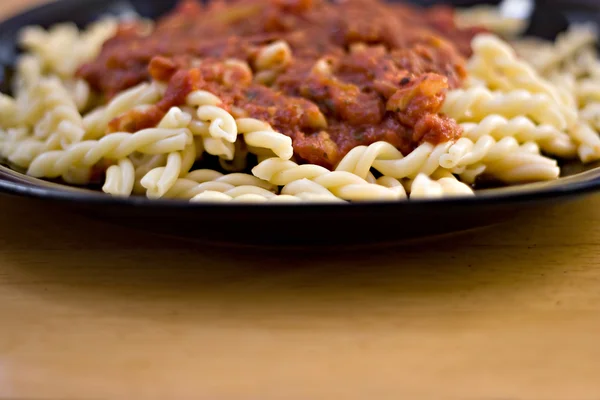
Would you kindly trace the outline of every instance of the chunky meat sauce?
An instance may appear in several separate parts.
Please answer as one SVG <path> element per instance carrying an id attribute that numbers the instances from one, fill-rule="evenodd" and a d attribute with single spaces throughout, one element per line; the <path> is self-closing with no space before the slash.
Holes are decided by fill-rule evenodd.
<path id="1" fill-rule="evenodd" d="M 425 141 L 437 144 L 460 136 L 461 130 L 455 121 L 439 113 L 448 89 L 458 87 L 466 76 L 465 59 L 471 54 L 470 41 L 479 30 L 460 30 L 454 25 L 452 10 L 448 8 L 419 9 L 405 4 L 390 4 L 368 0 L 222 0 L 203 5 L 193 0 L 184 0 L 171 14 L 158 21 L 153 31 L 139 23 L 122 24 L 115 37 L 106 42 L 98 59 L 81 67 L 78 74 L 109 99 L 119 92 L 149 79 L 168 82 L 167 96 L 156 106 L 131 112 L 111 122 L 111 129 L 131 132 L 155 125 L 170 107 L 184 104 L 186 96 L 194 90 L 207 90 L 222 98 L 224 108 L 237 117 L 253 117 L 269 122 L 274 129 L 292 137 L 296 158 L 300 161 L 332 167 L 353 147 L 383 140 L 390 142 L 406 154 Z M 290 63 L 272 72 L 272 79 L 257 79 L 262 72 L 256 61 L 262 49 L 277 41 L 285 41 L 293 51 Z"/>

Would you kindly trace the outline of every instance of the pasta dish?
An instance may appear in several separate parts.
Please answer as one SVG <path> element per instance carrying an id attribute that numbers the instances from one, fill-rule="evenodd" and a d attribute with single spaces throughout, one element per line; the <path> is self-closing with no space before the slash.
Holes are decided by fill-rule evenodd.
<path id="1" fill-rule="evenodd" d="M 138 18 L 103 17 L 83 30 L 68 22 L 46 29 L 36 26 L 25 27 L 18 38 L 23 51 L 17 62 L 12 94 L 0 94 L 0 158 L 31 176 L 74 185 L 96 186 L 109 195 L 188 200 L 195 202 L 244 202 L 267 203 L 382 201 L 476 195 L 478 183 L 485 181 L 508 185 L 559 179 L 561 160 L 577 159 L 585 163 L 600 160 L 600 63 L 597 56 L 595 26 L 575 25 L 552 42 L 515 36 L 467 14 L 444 6 L 421 8 L 407 4 L 370 0 L 216 0 L 204 4 L 195 0 L 182 0 L 172 12 L 155 21 Z"/>

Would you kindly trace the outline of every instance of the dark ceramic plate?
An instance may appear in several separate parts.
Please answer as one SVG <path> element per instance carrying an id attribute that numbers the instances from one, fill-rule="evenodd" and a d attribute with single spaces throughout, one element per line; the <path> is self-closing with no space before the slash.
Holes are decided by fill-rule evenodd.
<path id="1" fill-rule="evenodd" d="M 157 233 L 230 244 L 285 246 L 283 245 L 362 245 L 386 243 L 435 236 L 489 225 L 535 211 L 546 205 L 580 196 L 600 189 L 600 170 L 594 165 L 571 164 L 563 166 L 564 177 L 553 182 L 484 190 L 475 197 L 458 199 L 336 205 L 216 205 L 194 204 L 178 201 L 150 201 L 144 198 L 119 199 L 89 190 L 67 187 L 31 178 L 0 166 L 0 193 L 38 198 L 41 206 L 51 203 L 93 217 Z M 10 68 L 16 58 L 15 34 L 21 27 L 33 24 L 47 26 L 68 20 L 84 26 L 103 13 L 121 13 L 133 10 L 144 16 L 155 18 L 173 6 L 173 0 L 63 0 L 31 10 L 0 23 L 0 61 L 4 75 L 0 80 L 4 82 L 8 81 Z M 540 7 L 534 14 L 529 33 L 550 38 L 565 29 L 569 19 L 594 18 L 594 10 L 582 11 L 571 7 Z M 458 0 L 457 4 L 466 5 L 465 0 Z M 472 5 L 482 1 L 471 1 Z"/>

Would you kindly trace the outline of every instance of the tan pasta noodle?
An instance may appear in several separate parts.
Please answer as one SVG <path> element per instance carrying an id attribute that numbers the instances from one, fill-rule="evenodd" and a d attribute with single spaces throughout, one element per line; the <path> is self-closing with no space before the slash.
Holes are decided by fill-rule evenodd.
<path id="1" fill-rule="evenodd" d="M 266 199 L 277 197 L 277 195 L 272 192 L 256 186 L 248 185 L 249 186 L 243 185 L 245 186 L 238 186 L 221 193 L 225 195 L 229 196 L 233 199 L 250 196 L 256 200 L 256 195 Z M 198 201 L 198 199 L 202 199 L 207 194 L 215 193 L 215 191 L 208 191 L 200 194 L 191 199 L 192 202 Z"/>
<path id="2" fill-rule="evenodd" d="M 159 167 L 164 167 L 167 162 L 167 154 L 150 155 L 139 153 L 134 153 L 128 157 L 133 163 L 135 170 L 135 177 L 133 193 L 137 195 L 146 195 L 147 190 L 141 183 L 142 179 L 151 171 Z"/>
<path id="3" fill-rule="evenodd" d="M 556 160 L 532 153 L 529 146 L 524 150 L 520 147 L 518 142 L 512 137 L 504 137 L 499 142 L 487 134 L 479 138 L 462 157 L 453 170 L 457 173 L 467 167 L 480 164 L 485 166 L 485 172 L 508 183 L 517 183 L 525 181 L 543 180 L 552 180 L 558 178 L 560 171 Z M 526 164 L 532 168 L 526 170 L 522 168 Z M 516 174 L 517 170 L 522 171 Z"/>
<path id="4" fill-rule="evenodd" d="M 373 182 L 379 185 L 386 187 L 393 190 L 398 194 L 399 198 L 408 198 L 404 185 L 398 180 L 394 178 L 386 176 L 383 176 L 377 179 Z"/>
<path id="5" fill-rule="evenodd" d="M 257 149 L 263 149 L 271 151 L 273 155 L 285 160 L 291 159 L 293 155 L 292 139 L 289 137 L 273 130 L 269 124 L 252 118 L 244 118 L 236 120 L 237 127 L 240 134 L 243 134 L 245 143 L 252 148 Z"/>
<path id="6" fill-rule="evenodd" d="M 61 149 L 61 144 L 60 137 L 56 134 L 52 135 L 44 140 L 34 139 L 27 128 L 11 128 L 6 133 L 6 137 L 0 145 L 0 156 L 8 160 L 11 164 L 24 169 L 28 168 L 33 160 L 41 154 L 46 152 Z"/>
<path id="7" fill-rule="evenodd" d="M 79 141 L 84 137 L 85 133 L 83 125 L 83 120 L 75 103 L 61 82 L 56 78 L 42 78 L 36 87 L 36 95 L 43 99 L 44 107 L 46 111 L 42 119 L 37 122 L 34 131 L 34 136 L 39 139 L 45 139 L 55 132 L 59 135 L 63 147 Z"/>
<path id="8" fill-rule="evenodd" d="M 277 204 L 315 202 L 321 203 L 336 202 L 344 202 L 344 201 L 332 195 L 325 195 L 306 192 L 302 192 L 295 195 L 289 194 L 282 194 L 276 195 L 258 188 L 252 187 L 237 187 L 225 192 L 213 191 L 206 191 L 194 197 L 191 201 L 196 203 L 201 202 L 218 202 L 225 203 L 229 202 L 238 203 L 262 203 Z"/>
<path id="9" fill-rule="evenodd" d="M 521 116 L 509 119 L 499 115 L 489 115 L 478 123 L 466 123 L 460 124 L 464 132 L 464 136 L 474 141 L 476 141 L 483 136 L 488 135 L 497 140 L 500 140 L 505 137 L 513 137 L 520 143 L 524 143 L 530 141 L 537 143 L 543 150 L 551 154 L 567 158 L 571 157 L 576 154 L 577 148 L 567 133 L 561 131 L 550 125 L 536 125 L 529 117 Z"/>
<path id="10" fill-rule="evenodd" d="M 107 106 L 101 107 L 89 113 L 84 117 L 85 139 L 98 139 L 107 133 L 108 125 L 113 119 L 138 106 L 154 104 L 161 99 L 166 89 L 163 84 L 156 82 L 150 83 L 143 83 L 125 91 L 117 95 Z"/>
<path id="11" fill-rule="evenodd" d="M 301 192 L 294 195 L 290 194 L 284 194 L 274 195 L 264 191 L 248 190 L 249 188 L 238 187 L 225 192 L 213 191 L 206 191 L 194 197 L 191 201 L 196 203 L 201 202 L 220 202 L 225 203 L 229 202 L 240 203 L 263 203 L 276 204 L 317 202 L 318 203 L 328 203 L 332 202 L 339 203 L 343 203 L 344 201 L 332 195 L 319 194 L 308 192 Z M 293 191 L 288 189 L 289 193 Z"/>
<path id="12" fill-rule="evenodd" d="M 485 82 L 489 89 L 507 92 L 521 89 L 536 94 L 545 94 L 559 105 L 568 125 L 572 126 L 577 120 L 577 114 L 572 104 L 565 100 L 564 94 L 546 80 L 541 77 L 532 66 L 518 59 L 512 48 L 505 42 L 494 35 L 482 34 L 475 37 L 472 43 L 474 55 L 470 60 L 468 68 L 471 75 Z"/>
<path id="13" fill-rule="evenodd" d="M 600 147 L 599 130 L 594 117 L 595 104 L 600 102 L 600 97 L 597 93 L 600 89 L 600 65 L 594 45 L 598 39 L 596 30 L 586 25 L 573 25 L 554 42 L 544 42 L 543 46 L 531 47 L 525 51 L 521 50 L 520 54 L 531 62 L 541 74 L 553 81 L 555 85 L 565 88 L 579 109 L 579 122 L 569 129 L 569 133 L 577 145 L 577 153 L 583 162 L 589 162 L 600 159 Z M 518 50 L 522 45 L 522 41 L 517 41 L 515 45 Z"/>
<path id="14" fill-rule="evenodd" d="M 578 148 L 578 152 L 580 159 L 584 162 L 588 162 L 596 160 L 600 157 L 600 138 L 597 132 L 586 122 L 580 122 L 577 127 L 573 131 L 573 135 L 581 144 Z"/>
<path id="15" fill-rule="evenodd" d="M 254 78 L 256 81 L 266 84 L 271 84 L 282 70 L 289 65 L 292 59 L 292 52 L 288 44 L 284 41 L 280 40 L 266 46 L 262 49 L 259 52 L 254 63 L 257 72 Z"/>
<path id="16" fill-rule="evenodd" d="M 579 104 L 576 97 L 577 81 L 576 77 L 572 74 L 568 73 L 563 73 L 557 71 L 548 76 L 549 81 L 557 87 L 561 88 L 565 92 L 569 99 L 569 103 L 576 107 Z"/>
<path id="17" fill-rule="evenodd" d="M 42 60 L 44 68 L 55 74 L 65 78 L 73 76 L 78 66 L 96 57 L 103 43 L 116 33 L 117 21 L 111 18 L 101 20 L 90 25 L 84 32 L 80 33 L 75 24 L 67 23 L 58 24 L 46 31 L 37 25 L 25 28 L 20 34 L 19 43 L 28 51 L 34 54 Z"/>
<path id="18" fill-rule="evenodd" d="M 248 63 L 239 59 L 226 59 L 223 64 L 226 68 L 224 69 L 223 78 L 223 84 L 226 86 L 231 87 L 242 84 L 249 84 L 252 82 L 253 74 L 252 70 L 248 64 Z M 239 73 L 243 71 L 243 75 Z M 201 61 L 198 62 L 201 64 Z"/>
<path id="19" fill-rule="evenodd" d="M 431 178 L 424 174 L 420 174 L 411 182 L 410 197 L 412 199 L 432 199 L 459 196 L 471 196 L 475 194 L 469 186 L 459 181 L 451 174 L 449 174 L 436 180 Z"/>
<path id="20" fill-rule="evenodd" d="M 33 54 L 26 53 L 18 58 L 16 68 L 17 73 L 13 83 L 13 90 L 18 93 L 21 89 L 31 88 L 36 85 L 43 75 L 41 60 Z"/>
<path id="21" fill-rule="evenodd" d="M 471 185 L 475 183 L 478 177 L 482 176 L 487 170 L 487 166 L 481 163 L 477 163 L 466 167 L 456 167 L 452 169 L 452 173 L 458 177 L 461 182 Z"/>
<path id="22" fill-rule="evenodd" d="M 600 80 L 596 79 L 583 79 L 577 83 L 576 92 L 577 99 L 581 105 L 586 105 L 593 102 L 600 102 Z"/>
<path id="23" fill-rule="evenodd" d="M 189 172 L 196 160 L 197 156 L 195 143 L 190 143 L 184 150 L 171 153 L 167 157 L 166 165 L 163 167 L 158 167 L 150 171 L 142 178 L 140 183 L 147 191 L 148 198 L 160 198 L 165 194 L 180 176 Z M 192 120 L 192 116 L 173 106 L 156 127 L 160 129 L 183 129 L 188 127 Z"/>
<path id="24" fill-rule="evenodd" d="M 527 58 L 533 67 L 542 73 L 546 73 L 556 68 L 562 63 L 574 57 L 581 50 L 590 45 L 594 45 L 597 39 L 596 30 L 593 26 L 587 25 L 577 25 L 572 27 L 569 31 L 558 35 L 552 47 L 551 51 L 544 52 L 535 57 Z M 536 54 L 535 50 L 534 52 L 529 54 Z"/>
<path id="25" fill-rule="evenodd" d="M 207 105 L 211 105 L 216 106 L 222 104 L 221 99 L 215 95 L 207 91 L 197 90 L 189 94 L 186 99 L 186 104 L 193 107 L 199 107 Z"/>
<path id="26" fill-rule="evenodd" d="M 234 118 L 224 110 L 219 109 L 222 115 L 227 114 L 226 118 L 231 131 L 228 133 L 223 131 L 220 126 L 223 122 L 220 118 L 212 121 L 208 119 L 203 120 L 199 110 L 203 107 L 213 107 L 212 110 L 217 109 L 222 102 L 217 96 L 207 91 L 198 90 L 193 92 L 187 96 L 186 103 L 187 107 L 183 110 L 191 110 L 192 118 L 189 128 L 194 135 L 202 138 L 203 146 L 206 152 L 211 155 L 217 156 L 224 160 L 230 161 L 234 160 L 235 152 L 235 142 L 237 139 L 237 126 L 231 127 L 231 121 L 235 124 Z M 204 108 L 204 113 L 211 110 Z"/>
<path id="27" fill-rule="evenodd" d="M 388 158 L 386 159 L 402 157 L 400 152 L 393 146 L 386 142 L 378 142 L 368 146 L 358 146 L 352 149 L 339 163 L 335 170 L 350 172 L 366 180 L 374 163 L 378 158 Z"/>
<path id="28" fill-rule="evenodd" d="M 133 134 L 125 133 L 115 133 L 107 135 L 96 141 L 86 141 L 72 145 L 67 150 L 53 151 L 42 154 L 33 160 L 28 170 L 29 175 L 36 177 L 56 178 L 62 176 L 73 166 L 91 167 L 99 162 L 103 158 L 118 160 L 128 156 L 135 152 L 150 154 L 161 154 L 184 150 L 186 146 L 192 143 L 192 136 L 188 129 L 163 129 L 154 128 L 142 130 Z"/>
<path id="29" fill-rule="evenodd" d="M 226 160 L 234 160 L 235 146 L 230 145 L 237 141 L 240 134 L 244 136 L 244 141 L 252 150 L 261 149 L 269 151 L 273 155 L 289 160 L 293 154 L 292 139 L 280 133 L 274 131 L 270 125 L 256 119 L 246 118 L 235 119 L 226 111 L 218 106 L 221 102 L 219 98 L 208 92 L 198 91 L 189 95 L 187 101 L 188 106 L 199 106 L 197 113 L 198 120 L 193 121 L 189 128 L 196 135 L 205 138 L 204 145 L 208 153 L 219 156 Z"/>
<path id="30" fill-rule="evenodd" d="M 523 143 L 520 147 L 521 151 L 527 152 L 531 154 L 541 155 L 541 151 L 540 147 L 537 143 L 532 141 L 530 141 Z"/>
<path id="31" fill-rule="evenodd" d="M 160 198 L 171 189 L 179 177 L 190 171 L 197 157 L 195 144 L 191 143 L 183 151 L 171 153 L 167 158 L 166 166 L 153 169 L 144 176 L 141 181 L 141 185 L 147 189 L 147 196 L 150 198 Z"/>
<path id="32" fill-rule="evenodd" d="M 18 124 L 18 109 L 16 101 L 10 97 L 0 93 L 0 128 L 6 129 L 14 127 Z"/>
<path id="33" fill-rule="evenodd" d="M 525 116 L 540 124 L 547 124 L 561 131 L 566 130 L 568 126 L 567 121 L 557 104 L 545 94 L 534 94 L 522 89 L 512 91 L 507 93 L 493 92 L 484 87 L 475 87 L 467 89 L 461 89 L 450 91 L 442 108 L 442 112 L 455 119 L 459 122 L 479 122 L 491 115 L 499 115 L 508 119 Z"/>
<path id="34" fill-rule="evenodd" d="M 440 165 L 440 159 L 443 155 L 448 154 L 448 150 L 453 145 L 452 141 L 435 146 L 429 143 L 423 143 L 416 149 L 405 157 L 398 151 L 395 156 L 383 159 L 378 159 L 373 162 L 373 168 L 383 174 L 397 179 L 406 178 L 413 178 L 422 173 L 430 176 Z"/>
<path id="35" fill-rule="evenodd" d="M 247 193 L 232 190 L 228 192 L 207 191 L 200 194 L 191 199 L 191 202 L 195 203 L 206 202 L 215 203 L 213 202 L 222 203 L 230 202 L 243 203 L 298 203 L 302 202 L 302 199 L 298 197 L 287 195 L 273 195 L 271 192 L 257 193 L 251 192 Z"/>
<path id="36" fill-rule="evenodd" d="M 211 137 L 217 139 L 222 139 L 230 143 L 236 143 L 238 133 L 237 126 L 234 117 L 227 111 L 217 106 L 209 105 L 199 106 L 197 111 L 197 115 L 200 121 L 204 122 L 209 124 L 208 128 Z"/>
<path id="37" fill-rule="evenodd" d="M 229 161 L 233 161 L 235 154 L 235 144 L 227 141 L 221 138 L 215 138 L 211 137 L 207 124 L 194 118 L 188 127 L 194 136 L 202 138 L 202 145 L 205 151 L 210 155 L 217 156 L 221 159 Z"/>
<path id="38" fill-rule="evenodd" d="M 290 64 L 292 57 L 292 52 L 288 44 L 284 41 L 278 40 L 260 50 L 260 51 L 254 63 L 257 70 L 277 70 L 285 67 Z"/>
<path id="39" fill-rule="evenodd" d="M 76 105 L 79 112 L 84 112 L 91 103 L 92 95 L 91 89 L 89 85 L 85 80 L 79 79 L 64 81 L 65 87 L 69 94 L 69 95 Z"/>
<path id="40" fill-rule="evenodd" d="M 581 118 L 597 131 L 600 131 L 600 102 L 598 103 L 592 103 L 585 106 L 580 112 Z"/>
<path id="41" fill-rule="evenodd" d="M 38 84 L 42 78 L 39 62 L 36 57 L 26 55 L 19 58 L 17 69 L 17 78 L 14 83 L 14 90 L 16 94 L 17 116 L 16 114 L 17 124 L 15 125 L 33 127 L 43 116 L 46 111 L 45 106 L 45 99 L 39 95 L 39 91 Z"/>
<path id="42" fill-rule="evenodd" d="M 365 180 L 351 173 L 343 171 L 330 171 L 320 166 L 307 164 L 303 165 L 299 165 L 291 161 L 274 158 L 264 161 L 255 167 L 252 172 L 256 176 L 273 184 L 280 186 L 284 186 L 301 179 L 308 179 L 327 189 L 336 196 L 346 200 L 360 200 L 397 199 L 401 198 L 400 194 L 392 188 L 389 188 L 375 184 L 369 183 Z"/>
<path id="43" fill-rule="evenodd" d="M 595 46 L 591 46 L 581 51 L 581 52 L 577 57 L 574 62 L 584 74 L 592 78 L 596 79 L 600 79 L 600 61 L 598 58 L 598 52 Z"/>
<path id="44" fill-rule="evenodd" d="M 124 196 L 126 197 L 131 195 L 133 191 L 135 182 L 135 171 L 133 163 L 127 158 L 123 158 L 115 165 L 109 167 L 106 173 L 106 180 L 103 189 L 104 192 L 115 196 Z"/>
<path id="45" fill-rule="evenodd" d="M 242 171 L 248 168 L 248 157 L 250 153 L 246 144 L 243 139 L 238 138 L 238 140 L 234 143 L 233 156 L 233 160 L 225 160 L 224 158 L 220 158 L 219 161 L 220 166 L 224 171 L 233 173 Z"/>
<path id="46" fill-rule="evenodd" d="M 346 203 L 347 201 L 336 196 L 330 191 L 321 185 L 309 179 L 304 178 L 292 182 L 284 186 L 281 190 L 281 195 L 288 195 L 298 197 L 305 201 L 313 202 L 340 203 Z"/>
<path id="47" fill-rule="evenodd" d="M 224 175 L 216 171 L 210 170 L 197 170 L 192 172 L 183 178 L 177 180 L 170 190 L 165 194 L 164 198 L 173 198 L 189 200 L 202 193 L 209 191 L 226 192 L 240 186 L 248 187 L 250 186 L 259 188 L 274 193 L 277 191 L 275 186 L 254 176 L 246 174 L 235 173 Z"/>
<path id="48" fill-rule="evenodd" d="M 555 161 L 534 154 L 530 154 L 526 150 L 512 154 L 510 154 L 505 158 L 486 165 L 486 172 L 503 182 L 508 183 L 525 183 L 558 179 L 560 170 Z"/>
<path id="49" fill-rule="evenodd" d="M 429 175 L 439 168 L 441 157 L 448 154 L 448 150 L 454 144 L 451 142 L 442 143 L 436 146 L 429 143 L 424 143 L 405 157 L 402 153 L 389 143 L 385 142 L 378 142 L 368 146 L 359 146 L 350 151 L 338 165 L 335 171 L 344 171 L 351 172 L 365 179 L 371 167 L 378 171 L 384 175 L 398 179 L 407 178 L 413 178 L 420 173 L 424 173 Z"/>

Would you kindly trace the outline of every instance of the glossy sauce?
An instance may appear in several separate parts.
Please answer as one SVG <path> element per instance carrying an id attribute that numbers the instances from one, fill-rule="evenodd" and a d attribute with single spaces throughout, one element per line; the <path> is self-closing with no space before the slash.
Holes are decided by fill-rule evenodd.
<path id="1" fill-rule="evenodd" d="M 458 137 L 462 132 L 456 121 L 438 114 L 448 89 L 458 87 L 466 76 L 465 59 L 470 53 L 470 41 L 479 30 L 460 30 L 454 25 L 452 10 L 448 8 L 419 9 L 403 4 L 388 4 L 366 0 L 328 1 L 310 0 L 266 0 L 214 1 L 205 6 L 190 0 L 182 2 L 174 12 L 160 20 L 150 33 L 139 23 L 123 25 L 115 37 L 109 40 L 96 60 L 80 68 L 79 74 L 108 99 L 123 90 L 151 78 L 169 83 L 166 97 L 157 106 L 131 112 L 112 122 L 111 129 L 133 131 L 155 124 L 170 107 L 184 104 L 186 96 L 193 90 L 208 90 L 222 99 L 222 106 L 238 117 L 253 117 L 269 122 L 274 129 L 292 137 L 296 159 L 332 168 L 353 147 L 383 140 L 390 142 L 406 154 L 425 141 L 436 144 Z M 260 71 L 256 64 L 259 53 L 266 46 L 278 40 L 284 40 L 292 50 L 292 60 L 277 72 L 271 82 L 259 82 L 255 78 Z"/>

